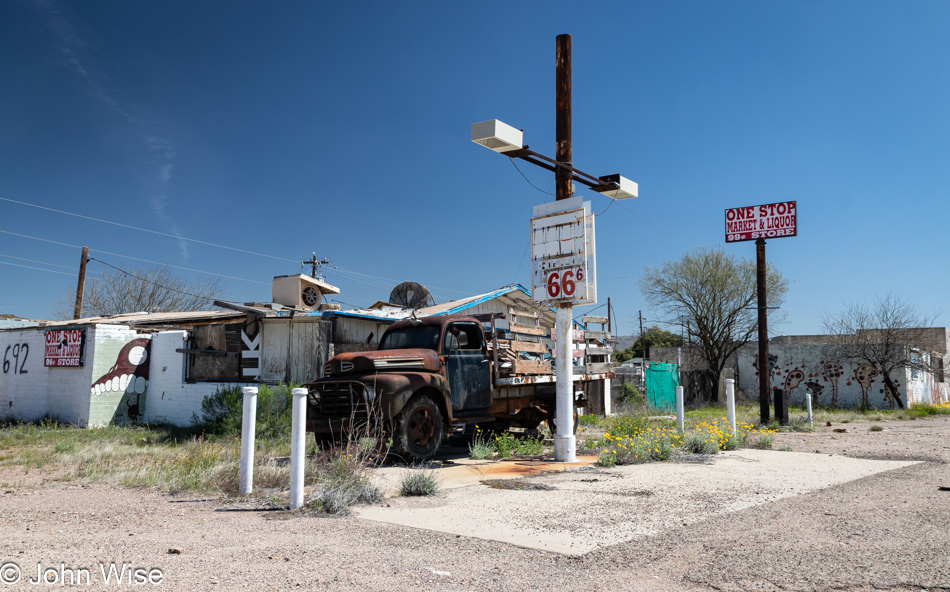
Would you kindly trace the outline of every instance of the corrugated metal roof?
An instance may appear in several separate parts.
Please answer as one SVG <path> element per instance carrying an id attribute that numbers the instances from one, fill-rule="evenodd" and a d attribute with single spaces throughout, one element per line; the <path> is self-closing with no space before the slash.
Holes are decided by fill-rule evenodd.
<path id="1" fill-rule="evenodd" d="M 104 317 L 94 317 L 72 320 L 45 321 L 41 322 L 41 326 L 49 327 L 54 326 L 84 325 L 93 324 L 148 325 L 155 325 L 196 322 L 206 320 L 222 320 L 244 316 L 243 313 L 231 311 L 189 311 L 187 312 L 140 313 L 128 313 Z"/>
<path id="2" fill-rule="evenodd" d="M 259 306 L 245 306 L 216 300 L 217 305 L 257 315 L 266 318 L 281 318 L 320 317 L 331 318 L 336 316 L 360 318 L 393 322 L 409 318 L 415 313 L 415 317 L 463 314 L 465 310 L 485 302 L 506 296 L 513 300 L 515 304 L 537 308 L 542 311 L 546 319 L 549 314 L 553 323 L 554 313 L 532 301 L 529 291 L 519 284 L 512 284 L 493 291 L 416 310 L 400 307 L 388 306 L 380 302 L 372 305 L 377 308 L 319 311 L 309 311 L 290 309 L 276 310 Z"/>

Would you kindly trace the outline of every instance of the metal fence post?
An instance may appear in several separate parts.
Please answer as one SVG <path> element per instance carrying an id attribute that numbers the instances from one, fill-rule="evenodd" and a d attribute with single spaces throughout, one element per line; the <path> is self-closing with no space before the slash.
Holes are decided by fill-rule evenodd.
<path id="1" fill-rule="evenodd" d="M 685 418 L 684 417 L 684 387 L 680 386 L 676 386 L 676 406 L 677 426 L 680 432 L 684 431 Z"/>
<path id="2" fill-rule="evenodd" d="M 292 414 L 290 480 L 289 509 L 298 509 L 303 506 L 304 483 L 304 468 L 306 452 L 305 437 L 307 402 L 308 389 L 304 388 L 294 388 L 292 392 Z"/>
<path id="3" fill-rule="evenodd" d="M 735 412 L 735 379 L 726 379 L 726 395 L 727 413 L 728 421 L 734 435 L 737 433 L 736 417 Z"/>
<path id="4" fill-rule="evenodd" d="M 247 495 L 251 493 L 253 488 L 254 456 L 255 450 L 256 415 L 258 387 L 243 387 L 243 404 L 242 427 L 240 473 L 239 490 L 240 495 Z"/>

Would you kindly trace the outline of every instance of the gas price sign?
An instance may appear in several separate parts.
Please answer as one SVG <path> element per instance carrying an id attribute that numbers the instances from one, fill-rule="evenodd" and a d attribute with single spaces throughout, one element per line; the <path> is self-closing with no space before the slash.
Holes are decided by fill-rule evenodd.
<path id="1" fill-rule="evenodd" d="M 727 209 L 725 213 L 726 231 L 726 243 L 751 240 L 793 236 L 797 236 L 797 202 L 792 201 L 762 205 Z"/>
<path id="2" fill-rule="evenodd" d="M 535 207 L 531 225 L 532 291 L 534 300 L 540 302 L 569 302 L 573 304 L 590 304 L 596 302 L 596 271 L 594 251 L 594 218 L 590 211 L 590 202 L 583 202 L 580 196 Z"/>

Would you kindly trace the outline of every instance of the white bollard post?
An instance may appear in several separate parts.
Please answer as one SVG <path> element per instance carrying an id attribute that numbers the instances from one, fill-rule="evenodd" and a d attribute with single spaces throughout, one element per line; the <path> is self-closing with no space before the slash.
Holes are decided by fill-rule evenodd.
<path id="1" fill-rule="evenodd" d="M 680 386 L 676 386 L 676 406 L 677 426 L 679 431 L 683 432 L 685 428 L 684 413 L 684 387 Z"/>
<path id="2" fill-rule="evenodd" d="M 556 311 L 556 402 L 556 412 L 555 423 L 556 433 L 553 437 L 555 460 L 559 462 L 576 462 L 576 441 L 573 432 L 573 405 L 574 401 L 573 384 L 573 366 L 572 362 L 573 348 L 573 327 L 572 308 L 570 303 L 560 303 Z"/>
<path id="3" fill-rule="evenodd" d="M 735 410 L 735 379 L 726 379 L 726 392 L 727 414 L 728 421 L 734 435 L 737 433 L 736 417 Z"/>
<path id="4" fill-rule="evenodd" d="M 809 390 L 806 393 L 806 400 L 807 408 L 808 420 L 813 428 L 813 423 L 812 400 L 812 394 Z"/>
<path id="5" fill-rule="evenodd" d="M 304 388 L 294 388 L 292 392 L 292 416 L 290 478 L 289 509 L 293 510 L 302 507 L 304 494 L 304 470 L 306 451 L 305 436 L 308 389 Z"/>
<path id="6" fill-rule="evenodd" d="M 255 445 L 256 423 L 256 414 L 258 387 L 243 387 L 243 404 L 241 452 L 239 491 L 240 495 L 247 495 L 251 493 L 253 488 L 253 480 Z"/>

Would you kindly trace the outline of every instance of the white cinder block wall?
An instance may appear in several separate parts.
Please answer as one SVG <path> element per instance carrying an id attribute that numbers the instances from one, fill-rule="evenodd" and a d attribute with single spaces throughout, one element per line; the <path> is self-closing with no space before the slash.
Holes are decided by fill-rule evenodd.
<path id="1" fill-rule="evenodd" d="M 44 366 L 46 328 L 31 328 L 0 331 L 0 383 L 0 420 L 38 421 L 47 416 L 69 423 L 86 426 L 89 416 L 90 385 L 92 381 L 91 345 L 94 341 L 94 329 L 88 326 L 86 340 L 86 358 L 84 367 L 48 367 Z"/>
<path id="2" fill-rule="evenodd" d="M 153 335 L 152 339 L 149 395 L 143 421 L 155 424 L 159 423 L 180 426 L 190 426 L 193 414 L 201 415 L 201 404 L 203 399 L 221 388 L 233 386 L 227 383 L 208 382 L 186 383 L 184 379 L 184 355 L 175 351 L 185 346 L 187 331 L 168 331 Z"/>

